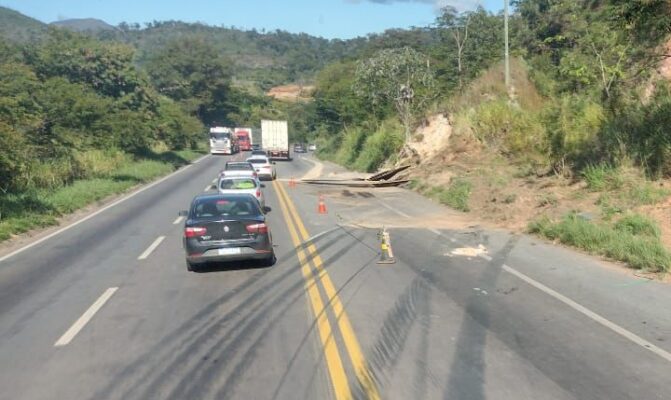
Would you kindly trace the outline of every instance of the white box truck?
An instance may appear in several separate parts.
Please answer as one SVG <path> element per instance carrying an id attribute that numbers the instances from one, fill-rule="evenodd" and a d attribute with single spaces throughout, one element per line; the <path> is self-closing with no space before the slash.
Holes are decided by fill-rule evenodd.
<path id="1" fill-rule="evenodd" d="M 262 147 L 266 152 L 269 158 L 274 159 L 282 159 L 291 160 L 290 156 L 288 134 L 288 126 L 287 121 L 273 120 L 262 120 L 261 123 Z"/>

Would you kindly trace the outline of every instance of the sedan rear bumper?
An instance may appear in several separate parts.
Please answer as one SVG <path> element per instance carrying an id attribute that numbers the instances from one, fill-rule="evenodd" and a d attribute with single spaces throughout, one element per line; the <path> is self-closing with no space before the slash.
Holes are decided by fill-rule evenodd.
<path id="1" fill-rule="evenodd" d="M 225 248 L 226 250 L 233 249 L 239 250 L 239 253 L 229 254 L 220 254 L 219 249 L 211 249 L 202 254 L 197 254 L 187 255 L 186 259 L 193 264 L 221 261 L 220 262 L 232 261 L 255 260 L 261 260 L 266 259 L 271 256 L 273 250 L 256 250 L 250 247 L 239 247 L 237 248 Z"/>

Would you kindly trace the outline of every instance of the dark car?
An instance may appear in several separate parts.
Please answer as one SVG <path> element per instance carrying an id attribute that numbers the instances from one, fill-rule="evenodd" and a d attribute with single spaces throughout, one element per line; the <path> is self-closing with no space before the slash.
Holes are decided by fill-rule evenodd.
<path id="1" fill-rule="evenodd" d="M 262 147 L 258 144 L 252 144 L 252 150 L 260 150 L 261 148 Z"/>
<path id="2" fill-rule="evenodd" d="M 256 150 L 252 150 L 251 156 L 267 156 L 267 154 L 264 150 L 258 149 L 254 149 Z"/>
<path id="3" fill-rule="evenodd" d="M 293 151 L 296 153 L 303 153 L 307 152 L 306 148 L 303 144 L 299 143 L 295 143 L 297 144 L 294 144 Z"/>
<path id="4" fill-rule="evenodd" d="M 183 211 L 179 214 L 187 217 L 184 228 L 183 244 L 186 254 L 186 263 L 188 271 L 193 271 L 207 262 L 220 261 L 260 260 L 264 266 L 272 266 L 275 261 L 271 232 L 266 222 L 266 217 L 259 203 L 251 194 L 201 194 L 194 198 L 188 211 Z"/>

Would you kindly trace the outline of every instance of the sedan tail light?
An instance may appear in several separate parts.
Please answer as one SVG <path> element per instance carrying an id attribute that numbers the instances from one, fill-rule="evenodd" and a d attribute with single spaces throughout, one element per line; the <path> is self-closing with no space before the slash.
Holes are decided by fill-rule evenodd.
<path id="1" fill-rule="evenodd" d="M 184 233 L 186 238 L 190 238 L 198 236 L 202 236 L 206 234 L 208 230 L 204 227 L 186 227 Z"/>
<path id="2" fill-rule="evenodd" d="M 268 232 L 268 226 L 264 223 L 260 223 L 256 224 L 248 225 L 246 227 L 247 232 L 250 233 L 263 234 L 267 234 Z"/>
<path id="3" fill-rule="evenodd" d="M 261 190 L 259 189 L 257 189 L 256 193 L 256 197 L 259 198 L 261 197 Z"/>

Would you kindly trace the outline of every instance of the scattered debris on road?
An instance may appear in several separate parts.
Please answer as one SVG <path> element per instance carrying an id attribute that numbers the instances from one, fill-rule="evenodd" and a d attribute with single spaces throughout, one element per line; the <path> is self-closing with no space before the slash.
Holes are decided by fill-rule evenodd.
<path id="1" fill-rule="evenodd" d="M 448 257 L 455 256 L 476 257 L 487 253 L 487 249 L 481 244 L 479 244 L 478 247 L 469 247 L 457 248 L 448 253 L 445 254 L 445 256 L 450 256 Z"/>
<path id="2" fill-rule="evenodd" d="M 302 179 L 301 182 L 309 184 L 322 185 L 333 185 L 353 187 L 390 187 L 397 186 L 410 182 L 406 179 L 400 180 L 389 180 L 399 173 L 411 167 L 410 165 L 406 165 L 394 169 L 382 171 L 367 178 L 355 178 L 342 180 L 334 179 Z"/>

